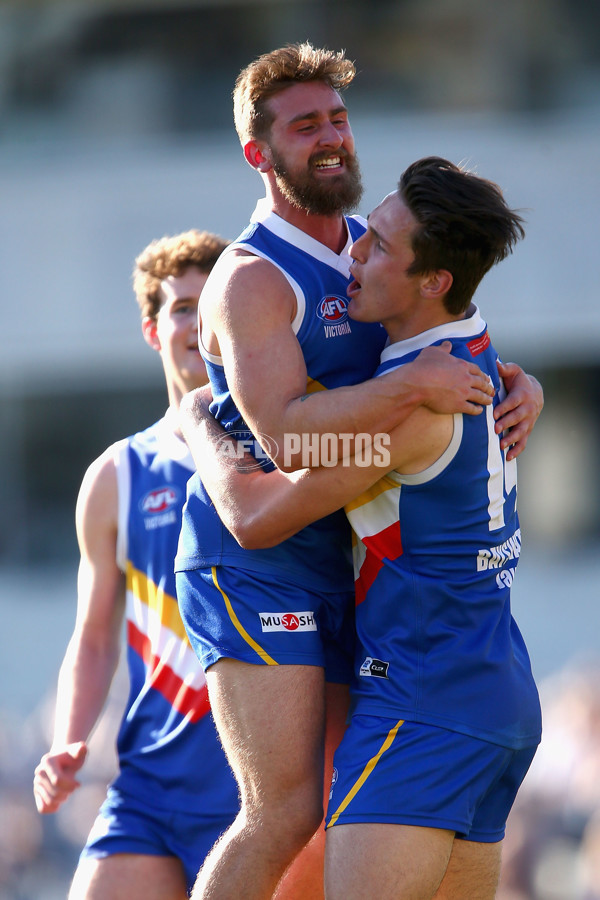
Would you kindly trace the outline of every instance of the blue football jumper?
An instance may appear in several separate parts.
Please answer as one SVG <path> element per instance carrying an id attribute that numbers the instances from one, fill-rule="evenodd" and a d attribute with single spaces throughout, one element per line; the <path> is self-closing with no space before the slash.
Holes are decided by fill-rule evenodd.
<path id="1" fill-rule="evenodd" d="M 493 410 L 504 394 L 497 370 L 497 357 L 478 309 L 468 318 L 443 325 L 384 348 L 377 376 L 413 360 L 423 348 L 451 339 L 453 355 L 477 363 L 496 386 L 496 398 L 479 416 L 456 414 L 451 444 L 436 463 L 417 475 L 391 473 L 345 508 L 357 540 L 355 544 L 357 655 L 353 695 L 353 712 L 438 726 L 516 750 L 538 744 L 541 732 L 540 704 L 525 644 L 511 613 L 510 594 L 521 550 L 521 535 L 516 505 L 517 491 L 516 460 L 507 461 L 494 429 Z"/>
<path id="2" fill-rule="evenodd" d="M 222 750 L 210 710 L 204 674 L 189 643 L 177 607 L 173 562 L 178 540 L 187 481 L 194 467 L 186 444 L 175 435 L 170 414 L 146 430 L 114 445 L 118 481 L 119 517 L 117 559 L 126 576 L 126 631 L 130 692 L 118 736 L 119 773 L 112 786 L 126 794 L 136 796 L 160 809 L 221 814 L 232 821 L 239 808 L 237 787 Z"/>
<path id="3" fill-rule="evenodd" d="M 381 325 L 353 322 L 347 315 L 350 256 L 347 249 L 365 230 L 364 220 L 357 217 L 346 217 L 349 236 L 347 246 L 339 255 L 268 210 L 263 200 L 259 205 L 250 225 L 225 252 L 243 249 L 273 262 L 285 275 L 297 297 L 297 313 L 293 325 L 305 359 L 308 373 L 307 392 L 359 383 L 372 377 L 387 337 Z M 222 524 L 197 475 L 190 480 L 176 567 L 177 571 L 216 566 L 237 566 L 257 573 L 270 574 L 315 590 L 331 591 L 352 590 L 351 532 L 343 512 L 339 511 L 316 522 L 274 548 L 254 550 L 242 549 Z M 212 411 L 223 427 L 239 436 L 250 436 L 249 431 L 231 397 L 221 359 L 202 350 L 213 391 Z"/>

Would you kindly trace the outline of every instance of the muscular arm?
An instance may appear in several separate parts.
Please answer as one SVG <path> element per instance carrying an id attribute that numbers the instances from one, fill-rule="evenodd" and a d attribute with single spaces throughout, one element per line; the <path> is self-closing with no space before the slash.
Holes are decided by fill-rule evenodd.
<path id="1" fill-rule="evenodd" d="M 64 801 L 79 785 L 75 775 L 83 764 L 87 751 L 86 742 L 102 711 L 119 658 L 124 607 L 124 578 L 116 563 L 116 544 L 118 505 L 116 473 L 112 457 L 108 451 L 90 466 L 83 480 L 77 503 L 76 520 L 80 556 L 76 623 L 59 672 L 53 741 L 50 751 L 43 756 L 35 771 L 34 794 L 37 808 L 40 813 L 54 813 Z"/>
<path id="2" fill-rule="evenodd" d="M 449 356 L 448 348 L 427 348 L 414 362 L 381 377 L 356 385 L 306 395 L 307 373 L 300 346 L 291 326 L 295 311 L 295 298 L 289 283 L 274 265 L 256 256 L 227 254 L 213 272 L 202 297 L 203 343 L 210 351 L 221 355 L 232 396 L 253 433 L 268 435 L 279 448 L 276 464 L 293 470 L 301 464 L 300 458 L 283 461 L 284 434 L 307 434 L 388 433 L 421 405 L 443 413 L 458 412 L 477 414 L 482 404 L 491 402 L 489 383 L 476 365 Z"/>
<path id="3" fill-rule="evenodd" d="M 267 473 L 257 467 L 253 457 L 236 451 L 234 441 L 227 453 L 219 452 L 227 438 L 225 432 L 209 413 L 206 389 L 198 389 L 185 396 L 181 405 L 181 427 L 203 482 L 223 522 L 243 548 L 254 549 L 274 546 L 312 522 L 340 508 L 377 482 L 392 469 L 397 468 L 406 473 L 420 471 L 433 463 L 443 452 L 452 437 L 452 416 L 437 415 L 425 408 L 419 408 L 391 433 L 387 454 L 372 454 L 370 465 L 364 466 L 364 460 L 349 456 L 333 467 L 308 469 L 287 473 L 277 470 Z"/>

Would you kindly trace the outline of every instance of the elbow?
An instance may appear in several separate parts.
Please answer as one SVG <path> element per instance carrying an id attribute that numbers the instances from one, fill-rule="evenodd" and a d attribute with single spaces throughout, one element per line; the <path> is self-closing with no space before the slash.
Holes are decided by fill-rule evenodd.
<path id="1" fill-rule="evenodd" d="M 233 522 L 229 530 L 241 548 L 247 550 L 269 549 L 280 543 L 288 535 L 281 535 L 275 532 L 268 522 L 262 521 L 250 516 L 249 520 Z"/>
<path id="2" fill-rule="evenodd" d="M 234 534 L 235 539 L 241 548 L 245 550 L 249 550 L 268 549 L 270 545 L 251 533 L 247 533 L 243 530 Z"/>
<path id="3" fill-rule="evenodd" d="M 270 535 L 264 535 L 257 531 L 251 531 L 244 529 L 236 529 L 232 534 L 242 549 L 249 550 L 269 549 L 281 542 L 281 538 Z"/>

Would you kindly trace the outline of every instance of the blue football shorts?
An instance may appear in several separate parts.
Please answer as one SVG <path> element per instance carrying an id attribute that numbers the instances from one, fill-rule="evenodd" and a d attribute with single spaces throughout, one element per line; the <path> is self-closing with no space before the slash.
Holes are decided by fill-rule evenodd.
<path id="1" fill-rule="evenodd" d="M 353 669 L 354 639 L 354 591 L 320 592 L 285 580 L 280 577 L 227 566 L 219 566 L 176 573 L 179 609 L 191 644 L 205 670 L 220 658 L 231 658 L 254 664 L 281 665 L 308 665 L 324 667 L 327 681 L 345 684 L 350 682 Z"/>
<path id="2" fill-rule="evenodd" d="M 519 788 L 535 755 L 536 747 L 514 750 L 443 728 L 405 721 L 366 715 L 354 715 L 334 757 L 334 770 L 326 820 L 326 828 L 339 824 L 377 822 L 446 829 L 456 832 L 457 838 L 486 843 L 494 843 L 503 840 L 507 818 Z"/>
<path id="3" fill-rule="evenodd" d="M 199 869 L 212 846 L 231 823 L 231 815 L 198 814 L 154 808 L 113 787 L 109 787 L 107 797 L 100 809 L 81 854 L 80 859 L 99 859 L 122 853 L 157 856 L 173 856 L 180 860 L 184 868 L 188 891 L 192 890 Z"/>

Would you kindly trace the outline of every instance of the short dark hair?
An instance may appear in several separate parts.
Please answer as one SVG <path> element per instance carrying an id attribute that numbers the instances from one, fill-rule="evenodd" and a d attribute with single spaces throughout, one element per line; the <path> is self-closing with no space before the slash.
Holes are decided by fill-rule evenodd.
<path id="1" fill-rule="evenodd" d="M 442 269 L 450 271 L 454 282 L 445 298 L 446 310 L 455 316 L 467 310 L 478 284 L 489 269 L 509 255 L 517 241 L 524 237 L 523 218 L 508 207 L 500 189 L 496 184 L 442 158 L 431 156 L 417 161 L 407 168 L 401 177 L 398 186 L 399 194 L 419 224 L 413 233 L 412 246 L 415 258 L 408 270 L 408 274 L 424 274 Z"/>
<path id="2" fill-rule="evenodd" d="M 345 50 L 336 51 L 315 48 L 308 42 L 287 45 L 259 56 L 238 74 L 233 92 L 235 128 L 243 146 L 248 140 L 266 137 L 273 120 L 266 103 L 271 97 L 293 84 L 303 82 L 322 81 L 340 93 L 352 82 L 356 70 L 353 62 L 345 57 Z"/>

